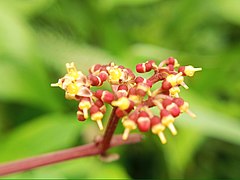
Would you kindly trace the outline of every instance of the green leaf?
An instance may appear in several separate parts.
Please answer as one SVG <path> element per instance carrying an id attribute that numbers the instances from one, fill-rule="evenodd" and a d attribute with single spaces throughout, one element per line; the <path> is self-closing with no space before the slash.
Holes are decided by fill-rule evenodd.
<path id="1" fill-rule="evenodd" d="M 4 101 L 17 102 L 25 103 L 33 105 L 39 107 L 43 109 L 49 109 L 53 110 L 60 109 L 62 104 L 59 101 L 54 95 L 54 91 L 51 92 L 50 82 L 44 79 L 45 75 L 41 76 L 41 73 L 36 72 L 32 69 L 30 67 L 15 63 L 5 60 L 7 61 L 0 61 L 0 81 L 2 85 L 0 89 L 0 100 Z"/>
<path id="2" fill-rule="evenodd" d="M 240 145 L 240 130 L 239 132 L 240 125 L 239 120 L 235 118 L 221 112 L 215 111 L 211 109 L 211 104 L 208 104 L 208 103 L 205 98 L 198 97 L 194 92 L 186 94 L 184 91 L 183 95 L 184 99 L 189 102 L 190 106 L 190 108 L 197 116 L 196 120 L 192 118 L 185 113 L 180 117 L 179 121 L 176 122 L 178 126 L 187 127 L 191 129 L 195 129 L 204 135 L 224 141 L 238 145 Z M 224 106 L 224 102 L 222 105 Z"/>
<path id="3" fill-rule="evenodd" d="M 240 13 L 239 9 L 240 5 L 240 1 L 238 0 L 215 0 L 213 1 L 215 9 L 221 16 L 230 21 L 237 24 L 240 24 Z"/>
<path id="4" fill-rule="evenodd" d="M 22 1 L 14 0 L 9 0 L 5 2 L 7 5 L 21 13 L 21 14 L 31 16 L 39 12 L 40 12 L 45 9 L 51 5 L 52 5 L 55 0 L 20 0 Z"/>
<path id="5" fill-rule="evenodd" d="M 98 3 L 99 8 L 106 10 L 110 10 L 116 7 L 121 6 L 136 6 L 149 4 L 160 1 L 158 0 L 130 0 L 132 1 L 126 0 L 99 0 Z"/>
<path id="6" fill-rule="evenodd" d="M 160 144 L 163 151 L 165 155 L 166 163 L 167 163 L 169 172 L 170 178 L 183 178 L 183 174 L 185 169 L 188 164 L 192 159 L 195 154 L 196 151 L 203 141 L 204 140 L 204 136 L 199 132 L 195 130 L 191 130 L 191 129 L 184 127 L 186 128 L 181 128 L 178 133 L 177 136 L 173 137 L 168 136 L 168 142 L 167 144 L 163 146 Z"/>
<path id="7" fill-rule="evenodd" d="M 46 33 L 40 33 L 39 36 L 39 42 L 42 54 L 46 64 L 50 67 L 62 73 L 66 73 L 66 71 L 65 64 L 69 62 L 75 62 L 76 65 L 78 70 L 82 71 L 84 73 L 88 73 L 88 68 L 95 64 L 100 63 L 102 64 L 111 62 L 113 59 L 113 57 L 103 50 L 86 44 L 83 44 L 79 45 L 75 43 L 64 38 L 57 38 L 54 34 L 44 32 Z"/>
<path id="8" fill-rule="evenodd" d="M 40 154 L 41 153 L 46 153 L 54 150 L 58 150 L 63 148 L 68 147 L 73 143 L 81 132 L 81 125 L 76 121 L 76 117 L 72 115 L 60 114 L 49 114 L 31 121 L 14 130 L 6 136 L 2 136 L 1 140 L 0 149 L 0 161 L 4 161 L 15 160 L 20 158 L 27 157 Z"/>
<path id="9" fill-rule="evenodd" d="M 25 62 L 30 60 L 29 58 L 29 54 L 31 54 L 32 48 L 32 43 L 33 41 L 31 32 L 30 28 L 27 23 L 21 15 L 16 12 L 12 8 L 7 6 L 3 1 L 0 1 L 0 23 L 1 21 L 0 28 L 0 55 L 3 54 L 7 53 L 19 59 L 22 59 L 22 63 L 26 63 Z"/>

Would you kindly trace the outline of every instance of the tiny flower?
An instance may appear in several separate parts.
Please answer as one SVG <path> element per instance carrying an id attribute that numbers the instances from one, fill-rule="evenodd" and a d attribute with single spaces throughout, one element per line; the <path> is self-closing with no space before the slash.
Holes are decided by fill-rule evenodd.
<path id="1" fill-rule="evenodd" d="M 151 123 L 150 118 L 147 112 L 143 111 L 142 110 L 139 114 L 137 121 L 138 128 L 141 132 L 145 132 L 149 131 Z"/>
<path id="2" fill-rule="evenodd" d="M 189 103 L 184 101 L 184 100 L 180 98 L 177 98 L 173 99 L 174 103 L 176 103 L 179 107 L 181 111 L 181 112 L 185 112 L 189 114 L 191 117 L 195 118 L 196 116 L 194 113 L 189 110 Z"/>
<path id="3" fill-rule="evenodd" d="M 168 110 L 164 109 L 162 109 L 160 114 L 161 118 L 161 121 L 164 126 L 168 127 L 172 134 L 175 135 L 177 134 L 177 132 L 173 124 L 175 120 L 174 118 Z"/>
<path id="4" fill-rule="evenodd" d="M 84 118 L 87 119 L 88 117 L 88 110 L 90 109 L 91 105 L 90 98 L 83 97 L 85 98 L 82 98 L 80 102 L 78 107 L 83 111 Z"/>
<path id="5" fill-rule="evenodd" d="M 125 129 L 122 136 L 123 140 L 127 140 L 130 131 L 137 129 L 142 132 L 148 132 L 150 129 L 152 133 L 157 135 L 164 145 L 167 141 L 164 135 L 164 131 L 167 127 L 174 136 L 178 133 L 174 125 L 175 120 L 181 113 L 186 112 L 192 117 L 196 117 L 196 115 L 189 110 L 189 103 L 185 102 L 180 96 L 180 87 L 189 88 L 184 82 L 184 77 L 187 76 L 192 77 L 195 72 L 203 70 L 200 68 L 195 68 L 192 66 L 180 66 L 177 60 L 171 56 L 168 59 L 164 60 L 157 65 L 153 59 L 136 65 L 136 71 L 139 73 L 153 73 L 148 79 L 140 76 L 135 76 L 131 69 L 112 63 L 104 65 L 98 64 L 92 66 L 89 70 L 89 74 L 85 76 L 82 72 L 77 70 L 74 63 L 66 63 L 67 74 L 59 79 L 57 83 L 50 85 L 54 87 L 59 87 L 65 91 L 65 98 L 79 101 L 77 112 L 77 119 L 80 121 L 84 121 L 89 118 L 90 113 L 90 119 L 96 122 L 100 130 L 104 129 L 102 122 L 102 120 L 106 112 L 106 103 L 115 108 L 112 117 L 119 119 L 122 119 L 122 123 Z M 102 87 L 103 83 L 109 83 L 112 91 L 107 90 Z M 155 106 L 158 108 L 160 113 L 158 115 L 150 110 Z M 153 91 L 151 90 L 154 84 L 156 86 L 159 81 L 161 85 Z M 98 89 L 93 92 L 92 88 L 95 85 Z M 174 69 L 178 67 L 178 70 Z"/>
<path id="6" fill-rule="evenodd" d="M 125 128 L 122 138 L 123 140 L 127 140 L 129 134 L 131 130 L 133 130 L 137 128 L 137 126 L 136 122 L 138 117 L 138 113 L 133 113 L 128 116 L 125 116 L 123 119 L 123 125 Z"/>
<path id="7" fill-rule="evenodd" d="M 151 119 L 151 127 L 152 133 L 158 135 L 162 144 L 166 144 L 167 141 L 163 132 L 165 130 L 165 126 L 161 123 L 161 119 L 157 116 L 153 116 Z"/>
<path id="8" fill-rule="evenodd" d="M 179 67 L 178 72 L 183 72 L 181 73 L 185 76 L 193 76 L 195 72 L 200 71 L 203 69 L 201 68 L 193 68 L 195 67 L 188 65 L 190 66 L 183 66 Z"/>
<path id="9" fill-rule="evenodd" d="M 100 130 L 103 130 L 103 126 L 102 122 L 103 114 L 100 110 L 98 106 L 94 105 L 92 105 L 90 109 L 90 113 L 91 117 L 92 120 L 97 122 L 97 124 Z"/>

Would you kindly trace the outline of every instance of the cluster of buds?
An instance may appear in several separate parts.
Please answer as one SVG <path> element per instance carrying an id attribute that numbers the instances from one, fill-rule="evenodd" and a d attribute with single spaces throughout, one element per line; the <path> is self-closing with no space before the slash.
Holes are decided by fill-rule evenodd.
<path id="1" fill-rule="evenodd" d="M 88 75 L 84 75 L 81 71 L 77 71 L 74 63 L 66 63 L 67 73 L 63 78 L 59 79 L 58 83 L 52 84 L 52 86 L 57 86 L 65 90 L 65 97 L 68 99 L 73 99 L 79 102 L 77 116 L 79 121 L 84 121 L 89 118 L 96 122 L 100 130 L 104 129 L 102 122 L 102 120 L 106 111 L 106 103 L 116 108 L 115 115 L 118 119 L 122 119 L 122 123 L 125 129 L 122 137 L 125 141 L 128 137 L 131 130 L 137 129 L 142 132 L 152 131 L 152 133 L 158 135 L 163 144 L 167 143 L 164 133 L 165 129 L 168 128 L 174 136 L 178 133 L 174 125 L 175 120 L 181 113 L 185 112 L 194 117 L 196 115 L 189 110 L 189 104 L 179 97 L 180 89 L 181 86 L 186 89 L 188 88 L 184 81 L 184 76 L 193 76 L 196 71 L 201 71 L 201 68 L 195 68 L 192 66 L 180 66 L 178 62 L 175 58 L 170 57 L 157 65 L 153 59 L 136 65 L 136 71 L 139 73 L 146 73 L 151 71 L 154 73 L 147 79 L 140 76 L 136 76 L 131 70 L 122 66 L 118 66 L 113 63 L 105 65 L 96 64 L 91 67 Z M 104 82 L 108 82 L 111 87 L 111 91 L 103 89 L 99 89 L 95 91 L 90 88 L 94 86 L 102 86 Z M 161 82 L 161 86 L 154 89 L 156 90 L 151 90 L 153 85 L 158 82 Z M 151 109 L 151 108 L 155 106 L 159 109 L 154 114 Z"/>

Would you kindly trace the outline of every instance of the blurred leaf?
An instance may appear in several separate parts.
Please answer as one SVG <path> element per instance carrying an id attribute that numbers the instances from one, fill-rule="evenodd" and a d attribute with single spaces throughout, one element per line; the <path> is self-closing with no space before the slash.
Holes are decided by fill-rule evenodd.
<path id="1" fill-rule="evenodd" d="M 110 10 L 110 9 L 120 6 L 133 6 L 144 5 L 160 1 L 158 0 L 130 0 L 132 1 L 126 0 L 98 0 L 98 4 L 99 8 L 106 10 Z"/>
<path id="2" fill-rule="evenodd" d="M 14 0 L 9 0 L 5 2 L 8 6 L 10 6 L 18 11 L 22 14 L 27 15 L 31 15 L 31 16 L 45 9 L 51 5 L 52 5 L 55 0 L 20 0 L 22 1 Z"/>
<path id="3" fill-rule="evenodd" d="M 172 179 L 179 178 L 183 178 L 183 174 L 185 169 L 188 164 L 192 159 L 195 154 L 196 150 L 198 150 L 199 145 L 201 144 L 204 138 L 203 135 L 196 130 L 192 130 L 188 128 L 185 127 L 180 129 L 177 136 L 175 137 L 170 137 L 168 138 L 168 142 L 167 144 L 163 146 L 160 144 L 161 148 L 163 149 L 168 167 L 170 178 L 174 178 Z"/>
<path id="4" fill-rule="evenodd" d="M 4 161 L 15 160 L 20 158 L 27 157 L 35 155 L 42 153 L 46 153 L 55 150 L 57 150 L 68 147 L 73 144 L 81 132 L 81 127 L 76 120 L 72 115 L 56 114 L 47 115 L 38 118 L 14 130 L 8 135 L 1 138 L 0 151 L 0 161 Z"/>
<path id="5" fill-rule="evenodd" d="M 238 120 L 238 119 L 233 118 L 221 112 L 218 112 L 211 109 L 210 106 L 204 106 L 204 101 L 192 93 L 187 95 L 187 100 L 190 104 L 190 107 L 193 112 L 197 115 L 197 119 L 193 119 L 189 116 L 185 114 L 184 114 L 179 118 L 184 120 L 180 122 L 178 120 L 177 124 L 180 126 L 184 127 L 188 127 L 191 129 L 195 129 L 205 135 L 211 137 L 224 141 L 238 145 L 240 145 L 240 130 L 239 132 L 240 124 Z"/>
<path id="6" fill-rule="evenodd" d="M 240 13 L 239 9 L 240 5 L 240 1 L 238 0 L 214 0 L 214 6 L 212 7 L 215 7 L 216 11 L 226 19 L 234 23 L 239 24 L 240 24 Z"/>
<path id="7" fill-rule="evenodd" d="M 6 54 L 6 53 L 12 56 L 17 57 L 17 59 L 21 59 L 24 63 L 25 62 L 31 59 L 29 59 L 29 55 L 31 55 L 33 38 L 32 40 L 32 32 L 30 28 L 26 22 L 23 17 L 16 12 L 10 7 L 6 6 L 4 2 L 0 0 L 0 51 L 0 55 L 2 54 Z"/>
<path id="8" fill-rule="evenodd" d="M 102 63 L 100 64 L 108 63 L 112 61 L 113 61 L 113 57 L 103 50 L 86 44 L 77 44 L 65 38 L 59 38 L 53 34 L 44 32 L 45 33 L 40 34 L 39 39 L 39 44 L 42 52 L 44 52 L 42 54 L 45 60 L 45 63 L 62 73 L 66 71 L 64 65 L 68 62 L 75 62 L 76 65 L 79 70 L 85 72 L 83 73 L 88 73 L 88 68 L 90 68 L 93 64 Z"/>
<path id="9" fill-rule="evenodd" d="M 11 62 L 11 61 L 4 60 L 0 62 L 0 81 L 4 86 L 0 86 L 0 99 L 4 101 L 8 101 L 26 103 L 37 106 L 44 109 L 57 109 L 61 108 L 61 104 L 60 104 L 58 99 L 53 94 L 54 91 L 51 92 L 50 82 L 44 79 L 46 75 L 41 76 L 41 74 L 38 70 L 37 72 L 33 69 L 28 66 L 21 64 Z M 37 68 L 41 71 L 41 69 Z"/>

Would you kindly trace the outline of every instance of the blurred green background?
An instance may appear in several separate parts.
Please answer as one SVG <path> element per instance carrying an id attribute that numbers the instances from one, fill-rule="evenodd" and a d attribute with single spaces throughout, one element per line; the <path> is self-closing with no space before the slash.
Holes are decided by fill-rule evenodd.
<path id="1" fill-rule="evenodd" d="M 182 65 L 192 64 L 197 67 L 202 67 L 203 71 L 197 74 L 192 78 L 186 78 L 186 83 L 190 86 L 190 90 L 182 90 L 181 94 L 190 104 L 192 110 L 199 116 L 194 120 L 183 114 L 176 123 L 179 134 L 174 138 L 167 132 L 168 144 L 162 145 L 156 136 L 149 134 L 142 143 L 115 148 L 111 151 L 121 154 L 121 160 L 111 163 L 103 163 L 96 157 L 85 158 L 67 162 L 5 177 L 18 178 L 161 178 L 167 179 L 174 178 L 199 179 L 222 178 L 240 178 L 240 79 L 240 71 L 238 66 L 240 61 L 240 0 L 234 0 L 99 0 L 0 0 L 0 163 L 80 145 L 90 141 L 99 132 L 93 122 L 79 123 L 75 115 L 77 103 L 65 100 L 63 91 L 57 88 L 51 88 L 50 84 L 65 74 L 65 63 L 73 61 L 77 64 L 78 69 L 86 73 L 89 67 L 95 63 L 106 63 L 113 61 L 124 66 L 134 68 L 135 64 L 151 59 L 159 62 L 170 56 L 175 56 Z M 122 128 L 119 124 L 118 133 L 122 132 Z M 106 124 L 107 116 L 104 122 Z"/>

